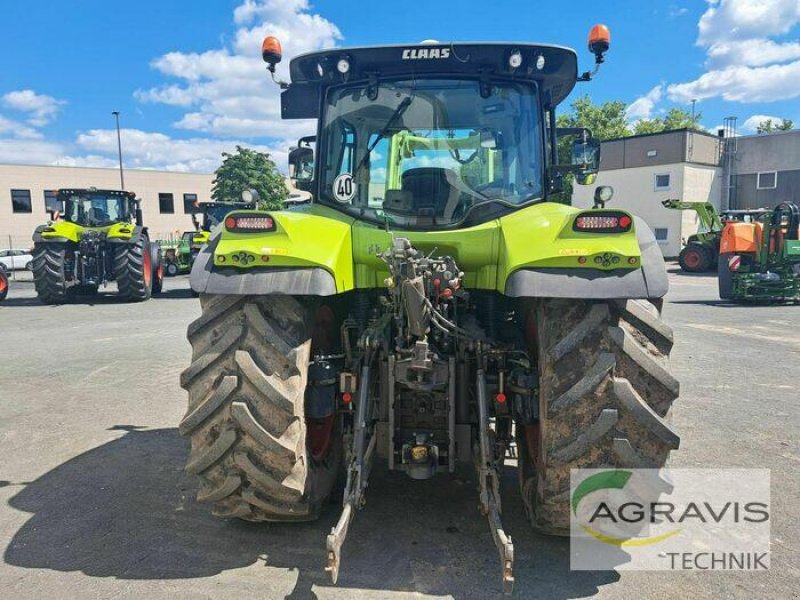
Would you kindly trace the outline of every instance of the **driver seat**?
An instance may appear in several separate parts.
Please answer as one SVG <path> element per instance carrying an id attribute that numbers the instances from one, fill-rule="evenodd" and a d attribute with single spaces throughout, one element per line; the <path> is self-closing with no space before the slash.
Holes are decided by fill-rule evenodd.
<path id="1" fill-rule="evenodd" d="M 406 170 L 402 175 L 401 182 L 402 190 L 411 194 L 413 205 L 418 216 L 431 216 L 442 217 L 446 222 L 451 220 L 460 200 L 462 184 L 456 172 L 451 169 L 436 167 L 423 167 Z"/>

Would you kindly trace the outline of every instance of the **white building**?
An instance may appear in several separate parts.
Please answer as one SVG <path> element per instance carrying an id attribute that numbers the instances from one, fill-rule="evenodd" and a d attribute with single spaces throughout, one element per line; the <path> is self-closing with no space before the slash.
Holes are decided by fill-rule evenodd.
<path id="1" fill-rule="evenodd" d="M 697 232 L 698 220 L 695 212 L 666 209 L 660 204 L 667 199 L 677 199 L 688 202 L 711 202 L 719 211 L 722 192 L 722 169 L 720 165 L 722 141 L 719 137 L 700 131 L 678 130 L 664 133 L 635 136 L 602 142 L 600 172 L 594 185 L 586 186 L 574 185 L 573 205 L 580 208 L 592 207 L 595 186 L 608 184 L 614 188 L 614 196 L 608 206 L 624 209 L 644 219 L 653 231 L 665 257 L 672 258 L 678 255 L 682 247 L 682 241 Z"/>
<path id="2" fill-rule="evenodd" d="M 29 248 L 32 244 L 31 236 L 35 228 L 48 220 L 47 203 L 53 197 L 53 191 L 62 188 L 77 188 L 120 189 L 120 174 L 118 169 L 0 164 L 0 248 Z M 124 176 L 126 189 L 135 193 L 141 200 L 144 224 L 149 228 L 152 239 L 162 239 L 180 232 L 193 229 L 191 214 L 193 201 L 210 201 L 213 174 L 182 173 L 151 170 L 137 170 L 125 169 Z"/>

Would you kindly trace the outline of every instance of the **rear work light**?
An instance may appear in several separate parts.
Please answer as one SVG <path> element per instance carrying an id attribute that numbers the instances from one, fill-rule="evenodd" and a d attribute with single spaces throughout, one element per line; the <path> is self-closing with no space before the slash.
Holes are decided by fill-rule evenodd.
<path id="1" fill-rule="evenodd" d="M 632 219 L 628 214 L 617 212 L 611 212 L 591 211 L 593 212 L 580 214 L 575 220 L 573 224 L 573 230 L 580 232 L 605 233 L 620 233 L 630 231 L 632 224 Z"/>
<path id="2" fill-rule="evenodd" d="M 270 215 L 230 215 L 224 220 L 225 227 L 228 231 L 235 232 L 267 232 L 274 231 L 276 228 L 274 220 Z"/>

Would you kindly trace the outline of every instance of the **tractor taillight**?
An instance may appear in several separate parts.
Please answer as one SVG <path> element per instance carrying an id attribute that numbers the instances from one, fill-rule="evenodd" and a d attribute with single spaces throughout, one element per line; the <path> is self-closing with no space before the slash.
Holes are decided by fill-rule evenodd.
<path id="1" fill-rule="evenodd" d="M 620 233 L 629 231 L 632 225 L 632 218 L 625 213 L 613 212 L 592 211 L 580 214 L 575 220 L 573 224 L 573 230 L 581 232 L 604 233 Z"/>
<path id="2" fill-rule="evenodd" d="M 241 215 L 229 215 L 225 220 L 225 227 L 228 231 L 241 233 L 260 232 L 267 232 L 274 231 L 276 228 L 274 219 L 270 215 L 258 214 L 243 214 Z"/>

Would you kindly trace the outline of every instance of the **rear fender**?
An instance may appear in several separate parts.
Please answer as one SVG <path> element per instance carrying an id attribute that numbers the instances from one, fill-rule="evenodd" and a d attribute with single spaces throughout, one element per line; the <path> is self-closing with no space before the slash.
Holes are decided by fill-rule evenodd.
<path id="1" fill-rule="evenodd" d="M 248 232 L 233 232 L 223 226 L 200 251 L 192 268 L 190 279 L 192 289 L 197 293 L 239 295 L 264 294 L 316 295 L 327 296 L 352 290 L 354 286 L 351 220 L 338 213 L 330 215 L 305 213 L 297 211 L 236 211 L 225 218 L 245 214 L 274 219 L 274 231 Z"/>
<path id="2" fill-rule="evenodd" d="M 665 263 L 660 249 L 651 230 L 641 218 L 634 217 L 635 236 L 640 250 L 640 267 L 633 269 L 624 269 L 600 270 L 591 268 L 533 267 L 516 270 L 506 279 L 505 294 L 512 297 L 540 297 L 594 299 L 611 299 L 615 298 L 646 299 L 662 298 L 667 292 L 669 287 Z"/>
<path id="3" fill-rule="evenodd" d="M 118 244 L 122 243 L 127 244 L 136 243 L 142 235 L 148 236 L 147 228 L 129 223 L 118 223 L 109 227 L 106 233 L 106 241 L 111 244 Z"/>

